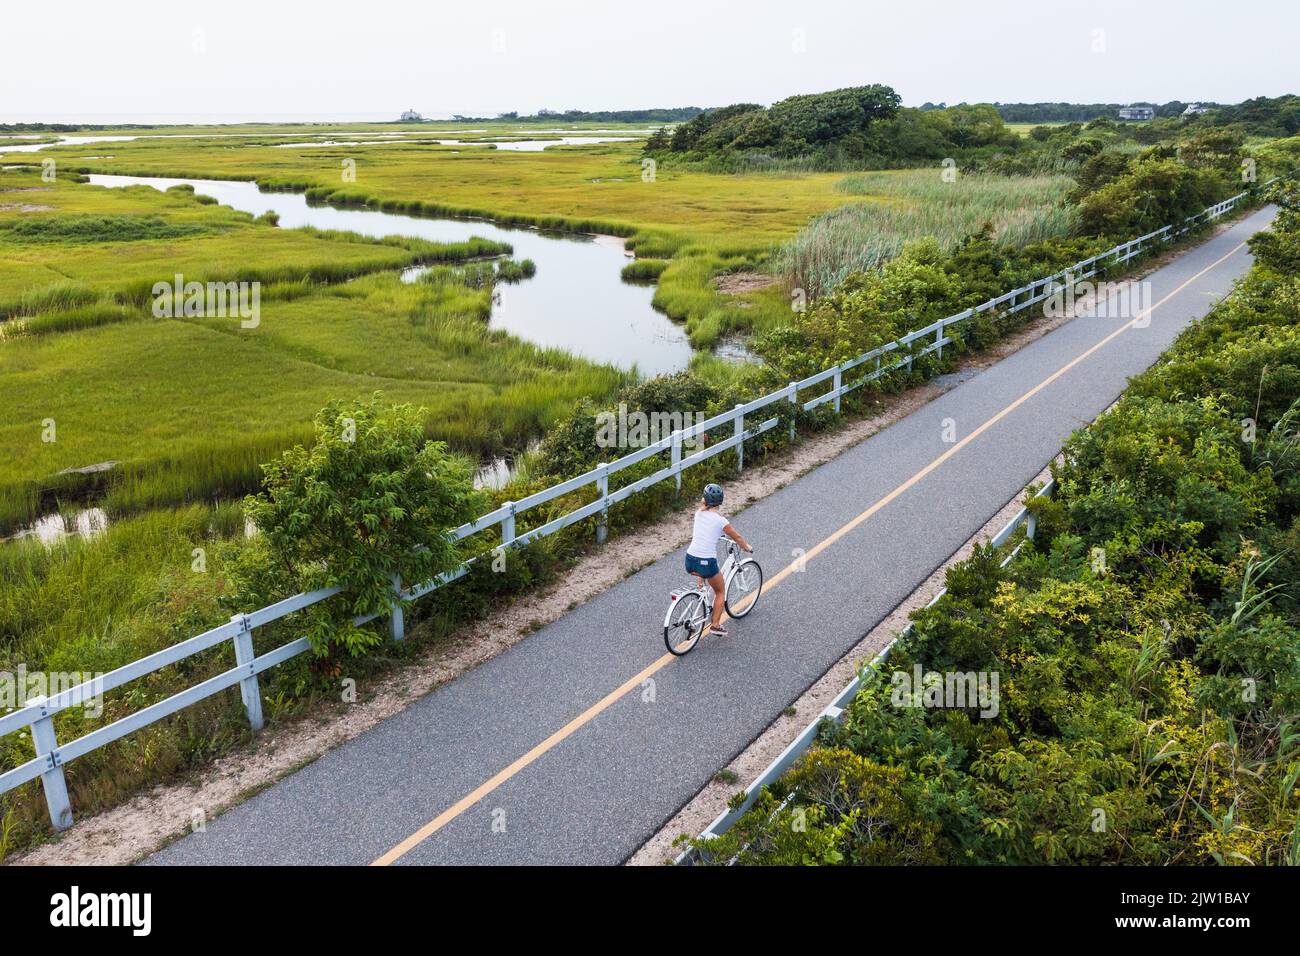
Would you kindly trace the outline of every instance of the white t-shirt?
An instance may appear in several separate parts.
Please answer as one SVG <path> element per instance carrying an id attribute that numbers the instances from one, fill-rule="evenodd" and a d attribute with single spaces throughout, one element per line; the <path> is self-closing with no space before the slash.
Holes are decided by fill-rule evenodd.
<path id="1" fill-rule="evenodd" d="M 687 550 L 688 554 L 701 558 L 717 558 L 717 542 L 730 520 L 716 511 L 700 510 L 694 514 L 694 532 L 692 540 Z"/>

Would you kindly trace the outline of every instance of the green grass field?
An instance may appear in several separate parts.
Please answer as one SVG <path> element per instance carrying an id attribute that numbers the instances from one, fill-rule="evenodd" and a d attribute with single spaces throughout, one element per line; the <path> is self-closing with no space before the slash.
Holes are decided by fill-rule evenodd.
<path id="1" fill-rule="evenodd" d="M 490 216 L 501 221 L 620 234 L 657 276 L 654 304 L 686 327 L 695 345 L 707 348 L 726 335 L 764 330 L 788 317 L 790 287 L 821 291 L 851 269 L 873 267 L 922 234 L 952 241 L 988 220 L 1012 242 L 1058 233 L 1070 225 L 1054 206 L 1069 182 L 1064 176 L 940 183 L 934 171 L 727 175 L 670 169 L 643 176 L 639 142 L 559 147 L 543 152 L 412 144 L 277 148 L 272 132 L 370 136 L 396 127 L 358 124 L 347 127 L 222 127 L 220 135 L 61 146 L 22 156 L 54 159 L 61 174 L 49 184 L 33 168 L 0 172 L 0 317 L 0 398 L 13 412 L 0 427 L 0 527 L 9 527 L 50 505 L 51 491 L 87 485 L 79 478 L 50 480 L 57 472 L 109 460 L 124 462 L 109 479 L 108 505 L 124 510 L 240 492 L 254 483 L 258 461 L 299 437 L 313 410 L 328 399 L 379 390 L 430 408 L 430 433 L 474 454 L 523 446 L 582 395 L 603 395 L 621 378 L 617 372 L 486 332 L 487 293 L 449 280 L 410 288 L 395 282 L 395 270 L 415 262 L 466 258 L 486 249 L 281 228 L 179 190 L 101 189 L 76 182 L 75 171 L 257 180 L 263 186 L 304 190 L 316 198 L 403 212 Z M 253 332 L 224 320 L 155 320 L 147 313 L 151 286 L 178 273 L 195 280 L 261 280 L 265 321 Z M 494 124 L 406 124 L 432 136 L 519 138 L 559 134 Z M 720 294 L 714 283 L 721 274 L 773 270 L 783 282 L 739 295 Z M 39 441 L 45 420 L 57 422 L 57 442 Z M 343 181 L 344 160 L 356 161 L 356 181 Z"/>
<path id="2" fill-rule="evenodd" d="M 332 281 L 457 255 L 458 250 L 416 239 L 382 243 L 347 235 L 282 229 L 226 207 L 202 203 L 186 190 L 159 191 L 147 186 L 113 189 L 86 186 L 65 175 L 46 183 L 35 170 L 0 170 L 0 316 L 44 314 L 64 306 L 102 302 L 145 301 L 154 282 L 182 273 L 193 280 Z M 172 234 L 154 238 L 140 224 L 153 224 L 152 231 Z"/>
<path id="3" fill-rule="evenodd" d="M 429 212 L 490 215 L 497 220 L 531 222 L 545 219 L 557 226 L 603 226 L 607 231 L 634 237 L 634 245 L 656 244 L 675 250 L 691 243 L 721 250 L 756 251 L 789 236 L 816 214 L 847 201 L 833 188 L 838 177 L 834 174 L 725 176 L 677 170 L 658 170 L 652 182 L 643 181 L 639 143 L 612 143 L 593 146 L 558 146 L 539 153 L 450 146 L 399 145 L 284 148 L 265 145 L 231 145 L 231 141 L 172 139 L 50 148 L 39 153 L 73 169 L 113 173 L 255 180 L 267 186 L 295 186 L 337 199 L 422 205 Z M 356 160 L 356 182 L 344 182 L 341 170 L 343 159 Z"/>
<path id="4" fill-rule="evenodd" d="M 311 416 L 330 399 L 383 393 L 428 408 L 428 433 L 473 456 L 522 447 L 585 395 L 605 395 L 623 379 L 622 373 L 487 329 L 492 287 L 463 282 L 455 268 L 439 268 L 425 281 L 404 285 L 396 270 L 415 262 L 461 258 L 501 248 L 411 240 L 396 244 L 310 230 L 283 230 L 178 190 L 164 194 L 147 187 L 111 190 L 77 184 L 67 177 L 45 185 L 34 172 L 5 171 L 0 179 L 0 293 L 11 318 L 0 321 L 0 404 L 8 410 L 0 425 L 0 529 L 10 529 L 95 486 L 115 514 L 157 505 L 241 494 L 256 487 L 260 464 L 305 435 Z M 154 318 L 150 286 L 178 272 L 190 279 L 260 279 L 264 283 L 258 327 L 242 328 L 238 318 Z M 104 476 L 58 476 L 59 472 L 105 461 L 122 463 Z"/>
<path id="5" fill-rule="evenodd" d="M 1039 123 L 1027 122 L 1009 122 L 1005 124 L 1007 128 L 1018 135 L 1023 137 L 1028 136 L 1031 130 L 1038 126 L 1055 127 L 1066 125 L 1065 121 L 1048 121 Z"/>
<path id="6" fill-rule="evenodd" d="M 715 294 L 707 281 L 719 272 L 751 269 L 764 262 L 774 247 L 792 236 L 817 214 L 854 200 L 836 189 L 836 174 L 763 174 L 721 177 L 707 173 L 659 168 L 650 182 L 643 178 L 640 142 L 555 147 L 542 152 L 514 152 L 487 148 L 411 144 L 291 148 L 245 144 L 274 142 L 264 137 L 250 141 L 229 138 L 144 140 L 131 142 L 57 147 L 39 153 L 73 169 L 109 173 L 255 180 L 264 186 L 299 189 L 316 198 L 403 212 L 490 217 L 499 221 L 622 235 L 639 256 L 697 258 L 704 260 L 664 274 L 656 304 L 674 318 L 684 321 L 696 347 L 710 348 L 724 332 L 762 327 L 780 316 L 760 305 Z M 474 124 L 480 136 L 542 137 L 549 135 L 536 129 Z M 467 124 L 423 124 L 419 131 L 444 135 Z M 356 182 L 343 182 L 343 161 L 356 161 Z"/>

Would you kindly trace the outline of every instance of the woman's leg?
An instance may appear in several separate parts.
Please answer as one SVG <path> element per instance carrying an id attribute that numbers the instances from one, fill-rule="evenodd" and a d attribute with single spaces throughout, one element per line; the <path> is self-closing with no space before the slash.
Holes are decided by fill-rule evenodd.
<path id="1" fill-rule="evenodd" d="M 719 572 L 707 580 L 714 593 L 711 625 L 715 628 L 719 626 L 725 609 L 725 585 L 724 576 Z"/>

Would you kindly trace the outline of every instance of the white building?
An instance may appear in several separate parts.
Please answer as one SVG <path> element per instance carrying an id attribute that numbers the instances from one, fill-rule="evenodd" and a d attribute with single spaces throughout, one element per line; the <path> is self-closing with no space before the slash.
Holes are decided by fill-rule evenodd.
<path id="1" fill-rule="evenodd" d="M 412 109 L 409 109 L 401 114 L 400 120 L 405 121 L 422 121 L 423 119 L 422 115 Z"/>
<path id="2" fill-rule="evenodd" d="M 1195 115 L 1208 112 L 1208 108 L 1198 103 L 1192 103 L 1187 106 L 1182 115 L 1187 116 Z"/>
<path id="3" fill-rule="evenodd" d="M 1132 106 L 1121 108 L 1118 113 L 1120 119 L 1125 120 L 1149 120 L 1154 119 L 1155 111 L 1153 107 L 1145 106 Z"/>

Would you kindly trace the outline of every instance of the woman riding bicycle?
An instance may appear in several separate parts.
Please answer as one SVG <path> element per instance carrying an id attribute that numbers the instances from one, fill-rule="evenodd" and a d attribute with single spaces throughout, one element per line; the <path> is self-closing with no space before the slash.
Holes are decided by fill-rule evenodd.
<path id="1" fill-rule="evenodd" d="M 720 571 L 717 558 L 717 541 L 723 535 L 730 537 L 746 552 L 752 552 L 750 545 L 718 510 L 723 501 L 724 495 L 721 485 L 711 483 L 704 488 L 702 501 L 694 517 L 694 535 L 685 555 L 685 566 L 688 573 L 703 579 L 711 586 L 715 596 L 709 633 L 726 636 L 727 632 L 721 621 L 725 606 L 724 590 L 725 586 L 724 578 Z"/>

